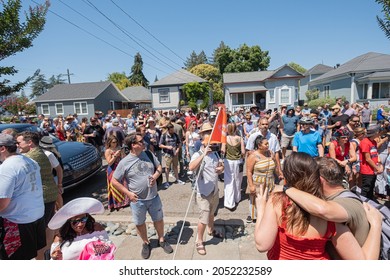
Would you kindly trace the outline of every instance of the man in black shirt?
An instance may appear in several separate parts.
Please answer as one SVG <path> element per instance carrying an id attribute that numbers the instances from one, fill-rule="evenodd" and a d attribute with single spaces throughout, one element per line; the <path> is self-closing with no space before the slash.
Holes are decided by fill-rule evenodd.
<path id="1" fill-rule="evenodd" d="M 333 106 L 331 110 L 332 111 L 332 115 L 329 119 L 327 128 L 332 130 L 332 133 L 338 129 L 342 128 L 340 127 L 345 127 L 348 123 L 349 116 L 341 112 L 341 107 L 337 104 Z"/>

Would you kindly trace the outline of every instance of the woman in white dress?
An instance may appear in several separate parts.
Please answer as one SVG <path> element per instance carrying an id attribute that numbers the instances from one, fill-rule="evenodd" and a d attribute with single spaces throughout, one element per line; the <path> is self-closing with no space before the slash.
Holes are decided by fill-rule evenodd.
<path id="1" fill-rule="evenodd" d="M 224 173 L 224 206 L 231 211 L 235 210 L 237 205 L 241 199 L 241 186 L 243 175 L 243 159 L 245 155 L 245 146 L 243 138 L 237 134 L 237 128 L 235 123 L 229 123 L 227 127 L 227 134 L 226 143 L 222 144 L 221 151 L 224 156 L 225 154 L 224 164 L 225 168 Z"/>
<path id="2" fill-rule="evenodd" d="M 92 241 L 103 240 L 108 240 L 108 235 L 103 226 L 95 221 L 91 214 L 100 214 L 104 213 L 104 207 L 102 203 L 96 199 L 87 197 L 81 197 L 73 200 L 64 205 L 61 209 L 59 209 L 49 222 L 48 227 L 53 230 L 58 230 L 59 234 L 55 238 L 51 247 L 50 255 L 52 260 L 77 260 L 87 244 Z"/>

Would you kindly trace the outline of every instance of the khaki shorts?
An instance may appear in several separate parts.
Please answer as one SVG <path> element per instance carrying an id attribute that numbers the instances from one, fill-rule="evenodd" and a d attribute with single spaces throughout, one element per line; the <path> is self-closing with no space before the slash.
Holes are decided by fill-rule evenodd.
<path id="1" fill-rule="evenodd" d="M 210 215 L 214 215 L 219 203 L 219 193 L 218 191 L 215 193 L 211 193 L 210 195 L 206 196 L 203 195 L 197 196 L 197 204 L 200 210 L 200 212 L 199 221 L 203 224 L 207 225 L 209 223 Z"/>
<path id="2" fill-rule="evenodd" d="M 170 168 L 172 163 L 174 169 L 178 167 L 178 155 L 173 156 L 166 154 L 164 154 L 163 157 L 163 164 L 162 166 L 166 168 Z"/>
<path id="3" fill-rule="evenodd" d="M 286 135 L 287 134 L 282 133 L 281 142 L 281 148 L 286 148 L 291 144 L 292 147 L 292 143 L 294 136 L 295 135 L 290 136 Z"/>

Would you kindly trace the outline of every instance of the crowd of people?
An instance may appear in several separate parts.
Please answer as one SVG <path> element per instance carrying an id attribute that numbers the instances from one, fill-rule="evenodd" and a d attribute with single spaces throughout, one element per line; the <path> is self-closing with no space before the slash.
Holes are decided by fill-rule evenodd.
<path id="1" fill-rule="evenodd" d="M 306 102 L 303 107 L 283 106 L 274 110 L 260 111 L 256 106 L 246 110 L 239 108 L 227 113 L 227 131 L 226 144 L 210 144 L 210 138 L 219 109 L 204 110 L 195 115 L 193 109 L 164 111 L 144 110 L 133 116 L 132 112 L 124 119 L 114 111 L 105 116 L 98 110 L 93 117 L 79 120 L 77 114 L 56 117 L 52 120 L 39 114 L 37 124 L 41 133 L 5 131 L 0 135 L 0 212 L 2 228 L 20 231 L 18 243 L 7 239 L 7 234 L 1 236 L 1 259 L 42 259 L 44 251 L 51 247 L 50 254 L 51 259 L 77 259 L 80 249 L 99 235 L 102 228 L 90 215 L 102 212 L 99 202 L 84 200 L 62 204 L 62 171 L 59 154 L 48 135 L 53 134 L 63 141 L 77 141 L 90 143 L 98 149 L 107 162 L 107 181 L 108 209 L 114 211 L 130 205 L 138 234 L 142 241 L 141 256 L 149 259 L 152 249 L 145 224 L 147 212 L 151 217 L 158 235 L 158 244 L 168 255 L 174 251 L 164 237 L 164 220 L 163 205 L 158 193 L 158 187 L 168 188 L 174 184 L 183 185 L 189 180 L 196 193 L 196 202 L 199 209 L 196 249 L 201 256 L 206 254 L 204 239 L 205 232 L 216 238 L 224 238 L 223 234 L 214 228 L 214 214 L 218 206 L 220 196 L 218 182 L 224 183 L 223 203 L 225 208 L 234 212 L 242 199 L 242 186 L 247 185 L 246 192 L 249 202 L 247 223 L 256 222 L 255 243 L 259 251 L 268 251 L 269 259 L 378 259 L 381 226 L 378 212 L 370 206 L 358 204 L 351 199 L 336 197 L 344 191 L 352 189 L 371 199 L 389 199 L 390 167 L 388 134 L 390 130 L 388 116 L 382 105 L 378 111 L 377 124 L 372 124 L 372 112 L 368 102 L 351 104 L 339 98 L 333 106 L 326 105 L 311 110 Z M 324 248 L 329 240 L 333 245 L 332 252 Z M 19 204 L 31 199 L 27 210 Z M 34 232 L 34 236 L 26 236 L 28 232 Z M 25 216 L 24 211 L 30 211 L 31 215 Z M 286 187 L 280 189 L 282 182 Z"/>

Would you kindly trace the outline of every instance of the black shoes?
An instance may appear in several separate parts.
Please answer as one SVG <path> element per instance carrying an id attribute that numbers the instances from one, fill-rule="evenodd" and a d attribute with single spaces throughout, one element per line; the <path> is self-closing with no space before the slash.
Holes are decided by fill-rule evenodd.
<path id="1" fill-rule="evenodd" d="M 169 254 L 173 252 L 173 250 L 169 243 L 165 241 L 161 242 L 159 242 L 159 246 L 162 247 L 165 253 Z"/>
<path id="2" fill-rule="evenodd" d="M 147 243 L 143 243 L 142 248 L 141 254 L 142 258 L 147 259 L 150 257 L 151 252 L 151 248 L 150 243 L 146 244 Z"/>
<path id="3" fill-rule="evenodd" d="M 252 223 L 253 221 L 251 217 L 252 216 L 248 216 L 246 220 L 247 223 Z"/>

